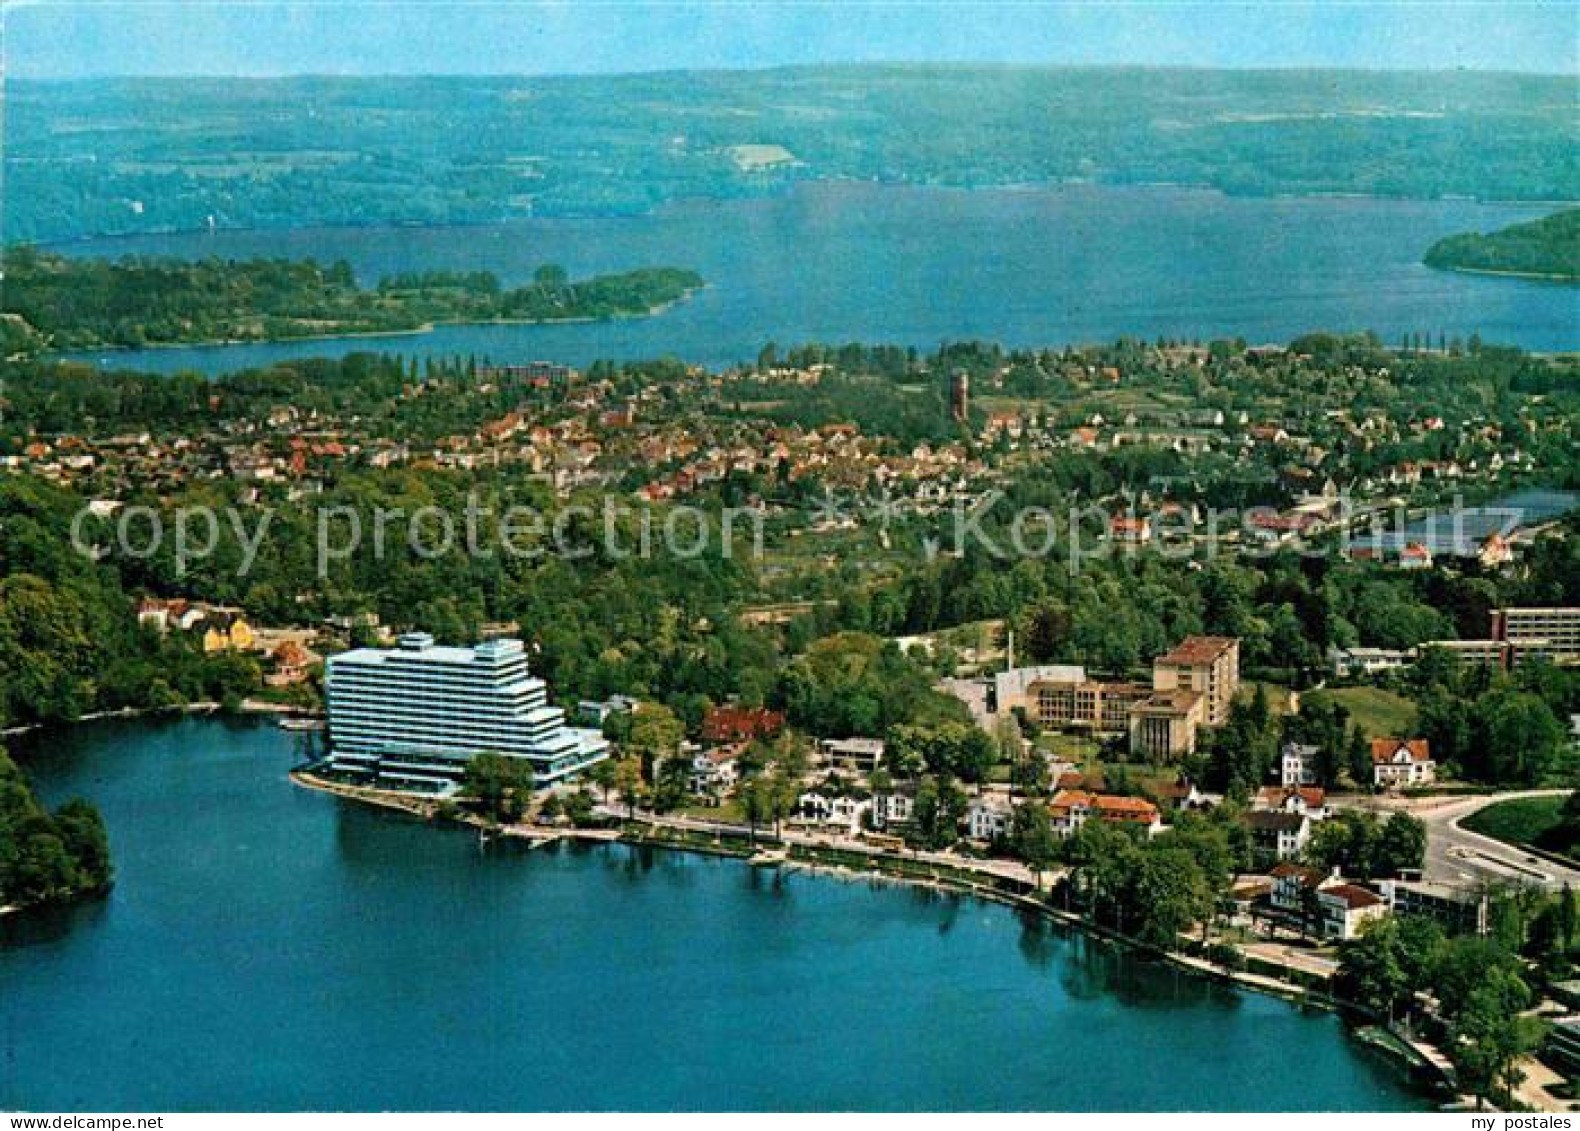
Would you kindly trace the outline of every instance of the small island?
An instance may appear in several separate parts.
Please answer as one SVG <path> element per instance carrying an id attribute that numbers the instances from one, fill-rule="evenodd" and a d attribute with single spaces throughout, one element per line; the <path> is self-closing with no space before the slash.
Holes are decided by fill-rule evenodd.
<path id="1" fill-rule="evenodd" d="M 1425 254 L 1424 264 L 1439 269 L 1543 279 L 1571 283 L 1580 282 L 1580 208 L 1571 208 L 1537 220 L 1516 224 L 1488 234 L 1466 233 L 1450 236 L 1436 242 Z"/>
<path id="2" fill-rule="evenodd" d="M 325 266 L 311 259 L 196 260 L 130 257 L 117 260 L 68 258 L 23 245 L 6 250 L 3 261 L 5 285 L 0 310 L 9 346 L 62 349 L 273 340 L 422 331 L 438 323 L 590 321 L 650 315 L 700 289 L 704 280 L 694 271 L 670 267 L 651 267 L 571 281 L 562 266 L 541 265 L 527 285 L 506 289 L 491 272 L 424 271 L 383 278 L 371 290 L 360 287 L 348 262 Z"/>

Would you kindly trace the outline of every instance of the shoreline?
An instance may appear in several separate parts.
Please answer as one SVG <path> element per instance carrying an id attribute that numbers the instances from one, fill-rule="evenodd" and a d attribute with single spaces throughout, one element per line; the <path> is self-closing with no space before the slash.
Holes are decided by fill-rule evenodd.
<path id="1" fill-rule="evenodd" d="M 0 729 L 0 738 L 23 736 L 58 726 L 73 726 L 81 723 L 152 718 L 162 715 L 214 715 L 222 713 L 224 705 L 218 701 L 204 700 L 184 704 L 152 707 L 129 707 L 91 712 L 75 718 L 28 723 Z M 288 716 L 308 718 L 322 718 L 322 711 L 253 698 L 242 700 L 237 716 Z"/>
<path id="2" fill-rule="evenodd" d="M 1158 961 L 1181 972 L 1236 989 L 1274 997 L 1301 1008 L 1313 1008 L 1333 1014 L 1363 1016 L 1366 1011 L 1320 990 L 1247 970 L 1233 970 L 1179 950 L 1158 950 L 1047 902 L 1041 895 L 1005 890 L 1010 878 L 981 872 L 982 883 L 949 873 L 972 873 L 968 860 L 956 866 L 939 865 L 885 849 L 843 850 L 837 847 L 784 842 L 765 829 L 755 841 L 743 825 L 734 835 L 742 845 L 727 845 L 724 836 L 636 819 L 621 819 L 617 826 L 599 829 L 519 825 L 495 827 L 473 814 L 459 814 L 450 819 L 486 835 L 527 841 L 530 848 L 560 841 L 625 845 L 732 858 L 744 864 L 850 881 L 860 878 L 975 898 L 1027 913 L 1133 954 Z M 327 781 L 304 769 L 293 769 L 288 776 L 296 786 L 434 822 L 436 803 L 427 799 Z M 1361 1038 L 1359 1032 L 1378 1025 L 1345 1025 L 1348 1037 L 1388 1055 L 1413 1087 L 1422 1087 L 1422 1076 L 1429 1077 L 1433 1093 L 1454 1092 L 1438 1066 L 1416 1049 L 1407 1057 L 1388 1041 Z M 852 860 L 866 856 L 872 866 L 859 867 Z"/>
<path id="3" fill-rule="evenodd" d="M 284 346 L 296 342 L 323 342 L 349 340 L 418 337 L 429 335 L 441 328 L 460 326 L 536 326 L 583 325 L 627 321 L 639 321 L 660 316 L 676 306 L 690 300 L 697 292 L 708 289 L 709 283 L 698 287 L 688 288 L 681 296 L 649 307 L 644 311 L 619 313 L 601 317 L 581 316 L 545 319 L 441 319 L 422 323 L 418 326 L 398 329 L 351 330 L 297 336 L 250 338 L 223 338 L 173 342 L 151 342 L 136 346 L 113 344 L 86 345 L 44 350 L 38 356 L 52 360 L 69 360 L 72 355 L 100 353 L 132 356 L 153 351 L 210 349 L 250 346 Z"/>
<path id="4" fill-rule="evenodd" d="M 428 231 L 483 228 L 507 224 L 613 222 L 651 217 L 671 208 L 764 200 L 793 194 L 808 186 L 871 186 L 919 190 L 1023 193 L 1083 189 L 1199 192 L 1234 200 L 1426 202 L 1467 203 L 1490 207 L 1565 208 L 1580 204 L 1579 200 L 1460 195 L 1416 196 L 1344 190 L 1232 192 L 1208 181 L 1158 180 L 1107 181 L 1080 176 L 1010 181 L 931 181 L 923 179 L 888 179 L 831 173 L 822 176 L 794 178 L 760 192 L 733 195 L 688 193 L 667 197 L 642 209 L 614 211 L 584 210 L 556 213 L 439 221 L 391 218 L 369 221 L 313 221 L 275 225 L 241 225 L 212 228 L 170 227 L 28 239 L 40 249 L 59 251 L 96 244 L 151 239 L 377 229 Z"/>
<path id="5" fill-rule="evenodd" d="M 1574 275 L 1505 269 L 1485 268 L 1451 265 L 1434 265 L 1423 260 L 1422 264 L 1434 270 L 1466 275 L 1518 279 L 1564 285 L 1580 285 L 1580 275 Z"/>

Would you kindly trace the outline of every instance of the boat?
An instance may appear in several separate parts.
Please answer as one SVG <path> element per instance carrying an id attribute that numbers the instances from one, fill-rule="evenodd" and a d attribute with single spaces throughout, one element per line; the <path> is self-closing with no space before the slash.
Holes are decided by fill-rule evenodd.
<path id="1" fill-rule="evenodd" d="M 293 717 L 281 719 L 278 724 L 280 729 L 291 732 L 301 732 L 322 731 L 325 726 L 324 720 L 315 718 Z"/>

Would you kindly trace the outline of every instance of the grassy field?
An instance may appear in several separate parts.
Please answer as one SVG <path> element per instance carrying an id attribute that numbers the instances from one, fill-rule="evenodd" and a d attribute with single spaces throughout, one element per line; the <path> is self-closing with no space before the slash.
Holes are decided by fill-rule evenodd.
<path id="1" fill-rule="evenodd" d="M 1530 845 L 1573 858 L 1580 852 L 1580 843 L 1560 831 L 1562 811 L 1566 800 L 1562 795 L 1510 800 L 1490 805 L 1463 819 L 1462 827 L 1515 845 Z"/>
<path id="2" fill-rule="evenodd" d="M 1261 687 L 1271 713 L 1276 716 L 1290 714 L 1290 688 L 1282 684 L 1265 681 L 1249 681 L 1242 685 L 1239 692 L 1239 698 L 1248 703 L 1254 698 L 1257 689 Z"/>
<path id="3" fill-rule="evenodd" d="M 1368 737 L 1409 737 L 1415 721 L 1416 709 L 1410 700 L 1391 692 L 1371 687 L 1357 687 L 1314 691 L 1304 697 L 1309 702 L 1335 702 L 1345 707 L 1354 721 Z"/>

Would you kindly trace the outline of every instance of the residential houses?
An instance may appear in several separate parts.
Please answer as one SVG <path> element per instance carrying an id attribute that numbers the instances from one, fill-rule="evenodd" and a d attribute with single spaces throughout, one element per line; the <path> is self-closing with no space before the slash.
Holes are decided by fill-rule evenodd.
<path id="1" fill-rule="evenodd" d="M 1403 739 L 1385 737 L 1374 739 L 1371 744 L 1374 785 L 1380 788 L 1405 788 L 1429 784 L 1435 780 L 1436 765 L 1431 756 L 1429 741 L 1421 738 Z"/>

